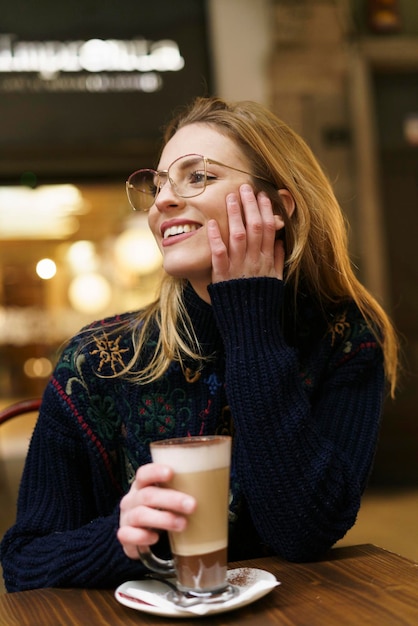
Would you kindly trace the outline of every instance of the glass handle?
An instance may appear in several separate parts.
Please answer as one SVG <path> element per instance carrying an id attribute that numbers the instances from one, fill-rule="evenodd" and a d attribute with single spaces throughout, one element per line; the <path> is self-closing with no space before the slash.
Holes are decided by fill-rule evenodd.
<path id="1" fill-rule="evenodd" d="M 174 563 L 173 559 L 165 560 L 160 558 L 153 554 L 153 553 L 149 547 L 145 546 L 139 547 L 138 545 L 137 549 L 138 553 L 143 564 L 151 570 L 158 574 L 165 575 L 175 574 Z"/>

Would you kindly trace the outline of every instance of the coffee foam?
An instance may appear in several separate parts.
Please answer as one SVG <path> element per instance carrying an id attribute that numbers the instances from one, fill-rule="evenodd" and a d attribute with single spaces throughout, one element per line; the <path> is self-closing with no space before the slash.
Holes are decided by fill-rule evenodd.
<path id="1" fill-rule="evenodd" d="M 204 471 L 228 466 L 230 462 L 231 446 L 231 439 L 227 437 L 216 440 L 208 440 L 201 442 L 193 442 L 180 445 L 175 443 L 164 445 L 151 446 L 152 458 L 154 462 L 169 465 L 175 472 L 180 473 Z"/>

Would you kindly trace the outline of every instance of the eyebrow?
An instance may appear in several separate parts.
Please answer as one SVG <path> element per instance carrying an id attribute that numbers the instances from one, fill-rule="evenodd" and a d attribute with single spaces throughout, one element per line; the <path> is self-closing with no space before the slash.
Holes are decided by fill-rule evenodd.
<path id="1" fill-rule="evenodd" d="M 201 160 L 205 160 L 205 157 L 200 155 L 195 156 L 191 154 L 187 154 L 176 158 L 169 164 L 168 168 L 165 169 L 156 169 L 155 171 L 158 173 L 167 173 L 169 166 L 170 168 L 173 163 L 175 163 L 181 159 L 185 159 L 184 164 L 185 165 L 181 164 L 183 169 L 191 164 L 192 164 Z M 189 155 L 190 158 L 186 160 L 186 159 Z"/>

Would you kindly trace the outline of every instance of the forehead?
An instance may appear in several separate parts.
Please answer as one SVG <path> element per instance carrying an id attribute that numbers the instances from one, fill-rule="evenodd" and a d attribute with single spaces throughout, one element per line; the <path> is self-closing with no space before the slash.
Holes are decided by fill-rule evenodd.
<path id="1" fill-rule="evenodd" d="M 233 140 L 209 125 L 201 123 L 197 123 L 188 125 L 180 129 L 167 143 L 163 149 L 158 167 L 158 169 L 167 169 L 170 164 L 176 159 L 184 155 L 194 153 L 198 154 L 233 165 L 240 166 L 247 166 L 247 162 L 242 152 Z"/>

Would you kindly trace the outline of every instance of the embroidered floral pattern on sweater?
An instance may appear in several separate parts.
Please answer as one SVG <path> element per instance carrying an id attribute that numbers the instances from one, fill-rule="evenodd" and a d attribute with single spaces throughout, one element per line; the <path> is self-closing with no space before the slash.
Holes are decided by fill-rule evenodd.
<path id="1" fill-rule="evenodd" d="M 129 348 L 120 348 L 121 335 L 112 340 L 104 331 L 101 337 L 92 336 L 96 345 L 96 349 L 90 352 L 91 355 L 99 354 L 100 358 L 100 362 L 98 368 L 98 372 L 101 372 L 105 365 L 109 365 L 114 375 L 117 373 L 117 365 L 119 365 L 122 370 L 125 366 L 122 356 L 122 354 L 128 352 Z"/>
<path id="2" fill-rule="evenodd" d="M 362 341 L 363 337 L 370 336 L 370 328 L 364 319 L 358 319 L 353 323 L 347 322 L 347 316 L 348 312 L 345 311 L 338 316 L 330 327 L 329 332 L 331 336 L 331 346 L 334 346 L 338 337 L 342 342 L 340 350 L 343 354 L 344 361 L 351 357 L 360 349 L 375 347 L 378 342 L 369 340 L 365 342 Z"/>
<path id="3" fill-rule="evenodd" d="M 362 350 L 376 347 L 377 341 L 370 341 L 370 328 L 364 319 L 358 316 L 354 317 L 350 312 L 350 308 L 341 312 L 333 318 L 328 325 L 327 334 L 330 347 L 335 350 L 327 356 L 328 366 L 332 369 L 349 360 Z M 318 378 L 318 367 L 309 362 L 303 363 L 299 375 L 301 380 L 308 394 L 314 391 Z"/>
<path id="4" fill-rule="evenodd" d="M 116 410 L 114 398 L 110 396 L 94 395 L 90 397 L 90 404 L 87 411 L 87 415 L 91 424 L 95 424 L 98 434 L 102 440 L 111 441 L 114 439 L 115 433 L 120 430 L 122 419 Z"/>
<path id="5" fill-rule="evenodd" d="M 77 349 L 73 346 L 65 349 L 59 362 L 56 367 L 57 372 L 64 370 L 70 372 L 66 384 L 66 388 L 65 390 L 68 395 L 71 395 L 73 385 L 76 384 L 81 385 L 82 389 L 88 390 L 88 383 L 84 380 L 82 370 L 85 360 L 85 355 L 81 353 L 77 354 Z"/>
<path id="6" fill-rule="evenodd" d="M 184 391 L 180 389 L 175 389 L 164 393 L 159 392 L 150 394 L 144 393 L 141 397 L 141 403 L 138 409 L 138 414 L 141 418 L 140 422 L 141 426 L 140 430 L 147 436 L 158 435 L 163 435 L 168 437 L 174 434 L 175 427 L 178 427 L 178 422 L 180 419 L 184 425 L 190 420 L 191 414 L 188 398 Z"/>
<path id="7" fill-rule="evenodd" d="M 338 337 L 342 338 L 350 328 L 350 323 L 346 321 L 347 312 L 345 311 L 337 317 L 334 322 L 330 327 L 331 339 L 331 345 L 334 346 L 336 338 Z"/>
<path id="8" fill-rule="evenodd" d="M 223 383 L 219 380 L 218 376 L 214 373 L 212 373 L 204 379 L 204 381 L 209 387 L 211 394 L 215 394 L 220 387 L 221 387 Z"/>
<path id="9" fill-rule="evenodd" d="M 200 378 L 201 374 L 200 370 L 194 371 L 187 367 L 186 369 L 185 367 L 184 374 L 185 378 L 188 383 L 194 383 L 198 381 Z"/>
<path id="10" fill-rule="evenodd" d="M 229 435 L 234 437 L 235 432 L 235 428 L 231 412 L 229 405 L 225 405 L 222 409 L 221 413 L 216 430 L 216 435 Z"/>

